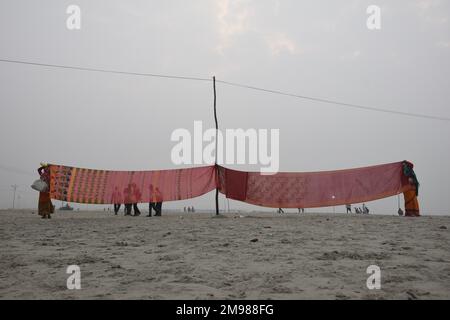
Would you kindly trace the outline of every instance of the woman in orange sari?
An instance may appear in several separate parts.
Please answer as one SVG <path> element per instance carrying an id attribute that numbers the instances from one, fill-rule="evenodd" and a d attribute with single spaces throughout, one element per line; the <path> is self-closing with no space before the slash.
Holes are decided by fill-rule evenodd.
<path id="1" fill-rule="evenodd" d="M 49 190 L 46 192 L 40 192 L 39 195 L 38 210 L 38 214 L 41 215 L 43 219 L 47 218 L 50 219 L 51 215 L 54 211 L 54 207 L 51 201 Z M 45 181 L 47 184 L 47 186 L 50 186 L 50 169 L 48 165 L 46 164 L 41 163 L 41 167 L 38 170 L 41 180 Z"/>
<path id="2" fill-rule="evenodd" d="M 403 161 L 403 171 L 404 175 L 408 178 L 408 181 L 412 188 L 407 191 L 403 192 L 405 204 L 405 216 L 411 216 L 416 217 L 420 216 L 419 205 L 417 197 L 418 195 L 419 183 L 417 178 L 413 169 L 413 164 L 407 161 Z"/>

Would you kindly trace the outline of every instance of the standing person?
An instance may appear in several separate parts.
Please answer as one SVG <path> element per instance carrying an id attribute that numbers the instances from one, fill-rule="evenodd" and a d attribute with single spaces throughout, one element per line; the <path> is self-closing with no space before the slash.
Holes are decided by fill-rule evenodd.
<path id="1" fill-rule="evenodd" d="M 139 216 L 141 213 L 138 207 L 138 202 L 141 198 L 141 193 L 139 189 L 136 184 L 137 183 L 132 183 L 131 185 L 131 189 L 132 203 L 134 214 L 134 216 Z"/>
<path id="2" fill-rule="evenodd" d="M 129 185 L 123 190 L 124 202 L 124 215 L 126 216 L 131 215 L 131 209 L 132 205 L 131 198 L 131 184 L 127 184 Z"/>
<path id="3" fill-rule="evenodd" d="M 420 216 L 420 212 L 418 198 L 418 192 L 420 184 L 419 183 L 415 173 L 413 169 L 414 165 L 406 160 L 402 162 L 403 169 L 403 173 L 408 180 L 409 185 L 410 184 L 411 188 L 403 193 L 404 197 L 405 205 L 405 217 L 416 217 Z"/>
<path id="4" fill-rule="evenodd" d="M 38 170 L 38 174 L 40 175 L 40 179 L 46 183 L 48 187 L 46 192 L 40 192 L 39 195 L 38 210 L 38 214 L 42 216 L 43 219 L 47 218 L 50 219 L 53 212 L 54 214 L 54 207 L 51 201 L 49 190 L 50 188 L 50 168 L 48 164 L 42 163 L 41 162 L 41 166 Z"/>
<path id="5" fill-rule="evenodd" d="M 125 215 L 131 215 L 131 211 L 133 207 L 134 211 L 134 216 L 138 216 L 141 214 L 139 209 L 137 205 L 139 200 L 141 199 L 141 193 L 139 189 L 135 183 L 130 183 L 124 190 L 125 209 Z"/>
<path id="6" fill-rule="evenodd" d="M 351 204 L 346 204 L 346 213 L 352 213 L 351 208 Z"/>
<path id="7" fill-rule="evenodd" d="M 156 210 L 155 211 L 155 216 L 161 216 L 162 214 L 162 194 L 157 186 L 155 189 L 152 184 L 151 186 L 150 184 L 150 196 L 152 200 L 149 204 L 149 213 L 148 217 L 152 217 L 152 209 Z"/>
<path id="8" fill-rule="evenodd" d="M 122 202 L 122 195 L 118 188 L 119 187 L 115 187 L 115 189 L 112 195 L 112 201 L 114 205 L 114 211 L 115 215 L 117 215 L 120 209 Z"/>

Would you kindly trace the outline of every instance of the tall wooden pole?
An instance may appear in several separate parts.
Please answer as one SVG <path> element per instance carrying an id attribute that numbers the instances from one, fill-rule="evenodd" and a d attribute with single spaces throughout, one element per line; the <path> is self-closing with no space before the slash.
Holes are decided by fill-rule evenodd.
<path id="1" fill-rule="evenodd" d="M 215 76 L 213 76 L 213 81 L 214 101 L 214 114 L 216 130 L 215 143 L 215 168 L 216 180 L 218 177 L 217 156 L 218 140 L 218 123 L 216 107 L 216 85 Z M 216 211 L 216 215 L 219 215 L 219 190 L 217 186 L 216 188 L 215 201 Z"/>

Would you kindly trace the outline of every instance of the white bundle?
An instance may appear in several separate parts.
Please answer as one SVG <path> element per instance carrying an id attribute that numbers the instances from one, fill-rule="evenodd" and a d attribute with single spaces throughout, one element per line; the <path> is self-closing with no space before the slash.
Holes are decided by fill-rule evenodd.
<path id="1" fill-rule="evenodd" d="M 31 188 L 37 191 L 42 192 L 48 192 L 48 186 L 46 182 L 40 179 L 39 179 L 35 181 L 34 182 L 31 186 Z"/>

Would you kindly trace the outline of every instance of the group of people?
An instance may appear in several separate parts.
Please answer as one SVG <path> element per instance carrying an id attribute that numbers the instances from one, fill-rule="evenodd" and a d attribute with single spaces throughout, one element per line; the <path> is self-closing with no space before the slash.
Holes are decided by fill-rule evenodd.
<path id="1" fill-rule="evenodd" d="M 184 207 L 183 211 L 186 213 L 186 212 L 188 213 L 192 212 L 193 213 L 195 212 L 195 208 L 192 206 L 193 207 L 187 206 L 189 207 Z"/>
<path id="2" fill-rule="evenodd" d="M 362 208 L 356 207 L 355 209 L 355 213 L 360 214 L 369 214 L 369 210 L 363 203 L 363 207 Z"/>
<path id="3" fill-rule="evenodd" d="M 367 206 L 363 203 L 362 207 L 355 207 L 355 213 L 360 214 L 369 214 L 369 210 Z M 346 207 L 346 213 L 352 213 L 352 209 L 350 204 L 347 204 Z M 306 212 L 304 208 L 298 208 L 298 214 Z M 285 212 L 284 211 L 282 208 L 278 208 L 277 213 L 281 214 Z"/>
<path id="4" fill-rule="evenodd" d="M 277 213 L 282 214 L 284 213 L 284 210 L 282 208 L 278 208 Z M 299 213 L 304 213 L 305 211 L 305 209 L 303 208 L 298 208 L 298 213 L 301 214 Z"/>
<path id="5" fill-rule="evenodd" d="M 139 216 L 141 213 L 138 207 L 138 203 L 126 203 L 128 204 L 124 204 L 125 208 L 124 211 L 124 215 L 126 216 Z M 161 216 L 162 214 L 162 202 L 150 202 L 149 205 L 149 213 L 146 217 L 152 217 L 152 212 L 154 209 L 155 213 L 155 216 Z M 119 209 L 120 211 L 121 204 L 114 204 L 114 211 L 115 215 L 118 215 Z M 134 210 L 134 214 L 132 215 L 132 210 Z"/>
<path id="6" fill-rule="evenodd" d="M 356 214 L 369 214 L 370 211 L 368 207 L 363 202 L 362 207 L 355 207 L 355 209 L 354 209 Z M 352 213 L 352 208 L 351 204 L 346 204 L 346 213 Z"/>
<path id="7" fill-rule="evenodd" d="M 369 214 L 369 210 L 370 211 L 367 206 L 363 203 L 362 207 L 355 207 L 355 213 L 358 214 Z M 351 204 L 347 204 L 346 207 L 346 213 L 352 213 L 352 211 Z"/>
<path id="8" fill-rule="evenodd" d="M 127 188 L 125 188 L 123 195 L 117 187 L 112 194 L 112 199 L 111 199 L 114 204 L 114 212 L 116 216 L 121 208 L 122 201 L 126 201 L 124 205 L 125 206 L 124 213 L 125 216 L 132 216 L 132 211 L 134 211 L 134 216 L 139 216 L 141 213 L 138 207 L 138 200 L 141 199 L 141 193 L 139 189 L 135 183 L 130 183 Z M 155 216 L 161 216 L 162 212 L 162 196 L 160 190 L 156 187 L 154 190 L 153 185 L 150 185 L 149 190 L 151 195 L 153 195 L 153 201 L 149 203 L 149 214 L 146 216 L 151 218 L 153 209 L 155 212 Z"/>
<path id="9" fill-rule="evenodd" d="M 363 203 L 362 207 L 355 207 L 355 213 L 360 214 L 369 214 L 369 210 L 367 206 Z M 347 204 L 346 207 L 346 213 L 352 213 L 352 209 L 350 204 Z M 306 212 L 304 208 L 298 208 L 298 214 Z M 278 208 L 277 213 L 281 214 L 285 212 L 284 211 L 282 208 Z"/>

